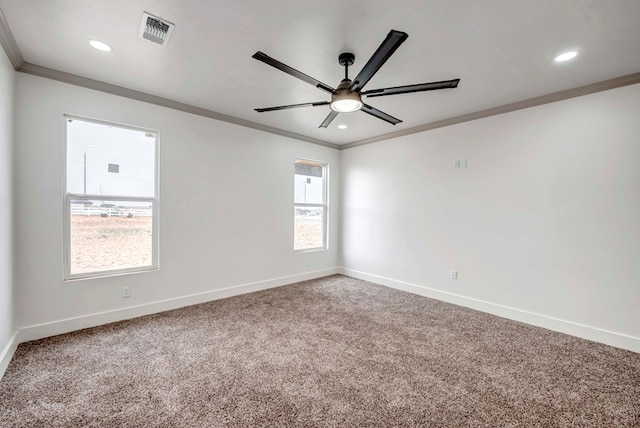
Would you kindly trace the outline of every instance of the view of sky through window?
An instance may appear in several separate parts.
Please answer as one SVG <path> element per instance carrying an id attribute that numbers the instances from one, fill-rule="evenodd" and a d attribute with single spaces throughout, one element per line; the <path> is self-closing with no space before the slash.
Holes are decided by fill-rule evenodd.
<path id="1" fill-rule="evenodd" d="M 67 129 L 67 192 L 75 194 L 108 195 L 145 197 L 153 197 L 155 192 L 154 174 L 155 150 L 155 135 L 140 131 L 77 120 L 69 119 Z"/>

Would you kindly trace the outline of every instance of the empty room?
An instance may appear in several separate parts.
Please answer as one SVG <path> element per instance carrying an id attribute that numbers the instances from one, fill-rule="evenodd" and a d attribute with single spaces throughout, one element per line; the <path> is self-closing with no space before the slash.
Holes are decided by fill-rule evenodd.
<path id="1" fill-rule="evenodd" d="M 1 427 L 434 426 L 528 426 L 640 427 L 640 54 L 640 2 L 633 0 L 498 0 L 302 1 L 138 0 L 0 0 L 0 409 Z"/>

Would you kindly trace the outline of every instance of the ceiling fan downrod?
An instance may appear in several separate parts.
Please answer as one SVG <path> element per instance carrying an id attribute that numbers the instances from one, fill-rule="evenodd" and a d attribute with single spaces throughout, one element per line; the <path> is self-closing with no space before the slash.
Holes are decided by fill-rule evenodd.
<path id="1" fill-rule="evenodd" d="M 348 77 L 348 67 L 352 65 L 354 65 L 353 64 L 355 60 L 355 55 L 352 53 L 347 53 L 341 53 L 339 56 L 339 63 L 340 65 L 345 67 L 345 79 L 343 80 L 349 80 Z"/>

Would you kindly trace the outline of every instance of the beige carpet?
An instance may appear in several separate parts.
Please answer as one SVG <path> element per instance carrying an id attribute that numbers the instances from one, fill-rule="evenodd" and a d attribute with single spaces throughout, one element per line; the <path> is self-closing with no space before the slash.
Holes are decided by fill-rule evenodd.
<path id="1" fill-rule="evenodd" d="M 204 427 L 231 426 L 557 426 L 640 427 L 640 355 L 342 276 L 333 276 L 45 339 L 20 345 L 0 385 L 0 427 Z"/>

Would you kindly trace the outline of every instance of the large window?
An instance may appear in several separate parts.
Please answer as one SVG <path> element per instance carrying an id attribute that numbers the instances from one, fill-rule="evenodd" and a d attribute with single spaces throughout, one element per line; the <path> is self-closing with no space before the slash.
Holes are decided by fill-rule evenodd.
<path id="1" fill-rule="evenodd" d="M 327 248 L 327 178 L 328 168 L 327 164 L 305 160 L 296 160 L 294 176 L 294 251 L 322 250 Z"/>
<path id="2" fill-rule="evenodd" d="M 67 124 L 65 214 L 65 279 L 84 278 L 156 269 L 158 264 L 157 201 L 157 132 L 133 127 L 65 116 Z"/>

